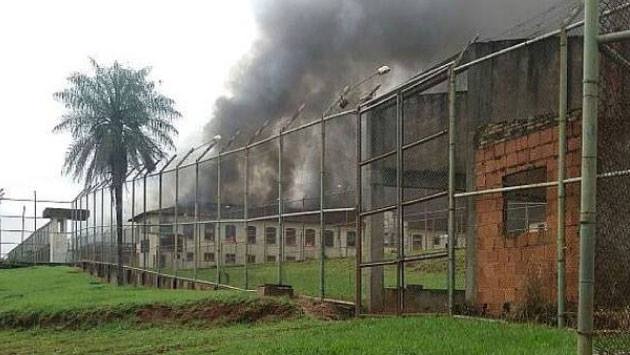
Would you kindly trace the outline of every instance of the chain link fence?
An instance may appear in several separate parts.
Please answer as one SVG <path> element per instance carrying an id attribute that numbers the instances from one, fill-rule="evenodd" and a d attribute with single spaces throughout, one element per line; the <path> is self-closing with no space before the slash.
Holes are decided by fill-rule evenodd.
<path id="1" fill-rule="evenodd" d="M 246 145 L 234 148 L 228 143 L 211 143 L 159 164 L 155 171 L 131 171 L 124 189 L 122 257 L 117 256 L 115 203 L 107 183 L 84 191 L 71 203 L 74 211 L 89 211 L 89 218 L 72 220 L 71 259 L 116 264 L 120 257 L 125 265 L 241 289 L 252 289 L 265 284 L 290 284 L 299 294 L 354 302 L 357 312 L 390 313 L 445 312 L 539 322 L 576 327 L 578 292 L 582 120 L 583 10 L 575 1 L 561 0 L 542 15 L 520 24 L 496 38 L 476 40 L 460 52 L 383 94 L 359 104 L 357 108 L 317 118 L 301 125 L 276 126 L 252 137 Z M 630 49 L 624 41 L 600 46 L 601 81 L 597 200 L 598 218 L 595 270 L 595 308 L 596 348 L 603 353 L 630 350 L 629 284 L 626 270 L 630 267 L 626 194 L 629 185 L 628 140 L 625 134 L 629 115 Z M 614 32 L 630 28 L 630 4 L 621 0 L 602 0 L 601 5 L 601 33 Z"/>

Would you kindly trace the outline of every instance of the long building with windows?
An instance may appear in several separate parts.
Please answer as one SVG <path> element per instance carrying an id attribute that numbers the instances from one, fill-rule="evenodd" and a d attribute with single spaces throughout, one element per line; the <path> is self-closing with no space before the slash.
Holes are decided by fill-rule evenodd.
<path id="1" fill-rule="evenodd" d="M 196 265 L 201 268 L 212 267 L 217 264 L 228 265 L 275 263 L 280 256 L 280 244 L 283 240 L 283 261 L 302 261 L 319 258 L 322 253 L 322 238 L 320 234 L 321 227 L 318 213 L 296 217 L 285 217 L 283 221 L 283 233 L 281 237 L 278 219 L 252 220 L 246 224 L 241 220 L 226 220 L 219 223 L 207 212 L 200 212 L 199 222 L 195 224 L 194 210 L 180 208 L 177 213 L 178 217 L 176 222 L 174 207 L 139 214 L 129 221 L 133 224 L 134 231 L 127 230 L 125 234 L 126 245 L 133 250 L 131 264 L 143 267 L 169 269 L 173 267 L 176 262 L 179 269 L 190 269 Z M 326 258 L 337 258 L 356 257 L 357 236 L 353 210 L 342 212 L 328 212 L 324 214 L 323 252 Z M 405 250 L 416 251 L 442 249 L 446 247 L 447 238 L 445 222 L 441 214 L 434 220 L 426 218 L 422 221 L 405 223 Z M 394 216 L 391 212 L 385 220 L 385 235 L 393 234 L 395 226 Z M 398 247 L 393 240 L 385 243 L 385 248 L 394 254 Z M 459 242 L 464 243 L 463 234 Z"/>

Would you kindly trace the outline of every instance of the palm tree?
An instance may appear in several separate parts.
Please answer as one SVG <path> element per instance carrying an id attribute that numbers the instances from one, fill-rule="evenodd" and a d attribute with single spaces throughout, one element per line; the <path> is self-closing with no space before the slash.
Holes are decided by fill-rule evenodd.
<path id="1" fill-rule="evenodd" d="M 61 122 L 53 128 L 53 132 L 70 132 L 73 140 L 67 151 L 63 170 L 64 174 L 70 174 L 78 181 L 83 180 L 86 187 L 98 181 L 111 180 L 110 188 L 113 193 L 116 211 L 117 243 L 117 283 L 122 285 L 123 203 L 122 199 L 123 185 L 130 169 L 143 167 L 150 171 L 154 169 L 157 162 L 165 156 L 167 150 L 175 148 L 172 137 L 178 133 L 172 123 L 174 119 L 178 118 L 182 115 L 174 108 L 175 104 L 173 100 L 157 92 L 155 83 L 148 79 L 150 68 L 135 69 L 124 66 L 116 62 L 111 66 L 102 66 L 90 58 L 93 74 L 75 73 L 68 77 L 69 87 L 54 94 L 54 98 L 64 104 L 66 112 L 61 118 Z"/>

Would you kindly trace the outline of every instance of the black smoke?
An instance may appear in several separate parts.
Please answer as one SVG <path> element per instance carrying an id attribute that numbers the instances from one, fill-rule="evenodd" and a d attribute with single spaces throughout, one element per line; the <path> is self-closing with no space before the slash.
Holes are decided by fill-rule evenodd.
<path id="1" fill-rule="evenodd" d="M 551 0 L 299 0 L 265 0 L 252 3 L 260 35 L 250 53 L 238 64 L 228 85 L 231 95 L 219 98 L 214 104 L 212 118 L 205 128 L 206 138 L 219 134 L 226 138 L 239 129 L 241 134 L 235 145 L 242 145 L 262 123 L 269 119 L 280 122 L 293 114 L 303 102 L 307 106 L 300 119 L 304 122 L 318 118 L 327 105 L 345 85 L 362 78 L 384 63 L 394 68 L 382 83 L 385 89 L 405 79 L 430 64 L 456 52 L 477 33 L 489 37 L 548 7 L 555 2 Z M 286 160 L 285 169 L 289 171 L 300 162 L 303 169 L 306 164 L 297 157 L 307 153 L 309 149 L 296 151 Z M 258 162 L 267 174 L 275 169 L 275 153 Z M 335 130 L 341 141 L 351 133 L 352 127 Z M 364 93 L 373 88 L 380 81 L 373 81 L 360 89 Z M 278 129 L 278 124 L 272 124 L 265 132 L 269 134 Z M 273 199 L 273 189 L 267 188 L 268 199 Z M 341 146 L 338 151 L 353 150 L 350 146 Z M 311 166 L 316 175 L 318 166 Z"/>

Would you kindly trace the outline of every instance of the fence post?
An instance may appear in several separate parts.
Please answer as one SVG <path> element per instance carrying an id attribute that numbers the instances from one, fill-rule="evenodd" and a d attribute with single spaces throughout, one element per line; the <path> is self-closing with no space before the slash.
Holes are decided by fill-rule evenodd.
<path id="1" fill-rule="evenodd" d="M 362 219 L 361 215 L 362 205 L 362 167 L 360 163 L 362 158 L 361 139 L 362 130 L 360 109 L 357 109 L 356 120 L 356 186 L 355 190 L 356 202 L 355 212 L 356 234 L 355 271 L 355 316 L 359 316 L 361 312 L 362 300 L 362 270 L 361 266 L 362 258 Z"/>
<path id="2" fill-rule="evenodd" d="M 161 268 L 161 249 L 162 229 L 162 219 L 163 197 L 163 174 L 165 167 L 164 167 L 159 171 L 158 184 L 158 231 L 157 235 L 158 235 L 156 246 L 155 261 L 157 274 L 155 283 L 158 288 L 160 287 L 159 282 L 159 276 Z"/>
<path id="3" fill-rule="evenodd" d="M 93 223 L 93 236 L 92 257 L 92 262 L 96 261 L 97 250 L 96 243 L 97 245 L 96 238 L 96 222 L 97 220 L 96 215 L 97 217 L 96 208 L 97 204 L 96 203 L 96 188 L 93 192 L 93 203 L 92 201 L 93 209 L 93 219 L 92 217 Z"/>
<path id="4" fill-rule="evenodd" d="M 195 170 L 194 193 L 194 251 L 193 258 L 194 256 L 193 265 L 193 279 L 196 280 L 197 279 L 198 265 L 198 256 L 199 250 L 198 246 L 199 240 L 199 190 L 198 186 L 199 182 L 199 159 L 197 159 L 195 163 Z"/>
<path id="5" fill-rule="evenodd" d="M 325 239 L 325 222 L 324 213 L 325 203 L 324 199 L 325 173 L 325 115 L 322 115 L 321 119 L 320 136 L 321 151 L 320 152 L 320 209 L 319 213 L 320 219 L 320 268 L 319 272 L 320 284 L 319 297 L 323 301 L 325 297 Z"/>
<path id="6" fill-rule="evenodd" d="M 141 247 L 141 251 L 143 259 L 142 268 L 147 270 L 147 265 L 148 245 L 149 245 L 147 237 L 147 178 L 150 172 L 148 169 L 144 175 L 143 180 L 143 217 L 142 221 L 143 229 L 143 233 Z"/>
<path id="7" fill-rule="evenodd" d="M 448 295 L 448 308 L 450 316 L 454 314 L 455 266 L 455 249 L 456 245 L 455 226 L 456 201 L 454 196 L 455 192 L 455 158 L 456 120 L 456 73 L 453 65 L 450 69 L 448 75 L 448 112 L 449 116 L 448 121 L 448 227 L 448 277 L 447 283 Z"/>
<path id="8" fill-rule="evenodd" d="M 283 137 L 284 129 L 281 129 L 278 137 L 278 225 L 279 229 L 278 238 L 278 249 L 277 272 L 278 285 L 283 285 L 283 268 L 284 246 L 284 241 L 283 208 L 283 191 L 282 187 L 283 179 L 282 175 L 283 173 Z"/>
<path id="9" fill-rule="evenodd" d="M 217 215 L 217 219 L 216 223 L 217 227 L 217 232 L 215 236 L 215 251 L 216 255 L 215 259 L 216 271 L 216 286 L 217 290 L 221 282 L 221 244 L 220 246 L 221 238 L 221 226 L 220 222 L 221 218 L 221 155 L 222 151 L 219 151 L 217 158 L 217 196 L 216 201 Z"/>
<path id="10" fill-rule="evenodd" d="M 34 227 L 33 234 L 34 236 L 37 231 L 37 192 L 35 191 L 33 192 L 34 198 L 34 216 L 33 223 Z M 33 262 L 34 265 L 37 262 L 35 249 L 36 248 L 35 241 L 36 237 L 31 238 L 32 242 Z"/>
<path id="11" fill-rule="evenodd" d="M 131 180 L 131 223 L 130 221 L 131 229 L 131 241 L 130 245 L 134 245 L 135 241 L 135 224 L 134 220 L 135 214 L 135 175 Z M 131 248 L 129 257 L 130 259 L 130 266 L 134 267 L 133 247 Z M 123 227 L 123 244 L 128 244 L 124 242 L 125 240 L 125 227 L 124 212 L 123 215 L 123 222 L 122 220 Z M 123 197 L 123 202 L 125 199 Z"/>
<path id="12" fill-rule="evenodd" d="M 580 229 L 579 287 L 578 322 L 578 353 L 583 355 L 592 353 L 594 274 L 594 262 L 596 230 L 597 146 L 597 133 L 599 86 L 599 54 L 598 50 L 599 18 L 598 0 L 585 0 L 583 79 L 583 104 L 582 133 L 581 196 Z"/>
<path id="13" fill-rule="evenodd" d="M 403 99 L 402 94 L 398 93 L 396 97 L 396 187 L 396 224 L 395 222 L 398 247 L 397 258 L 398 260 L 396 265 L 397 269 L 396 286 L 397 295 L 396 308 L 396 313 L 399 315 L 403 313 L 404 307 L 404 287 L 405 283 L 404 276 L 404 271 L 405 265 L 403 260 L 405 256 L 404 245 L 404 235 L 403 208 L 402 204 L 403 200 L 403 182 L 404 168 L 403 151 L 402 147 L 404 143 L 403 140 Z"/>
<path id="14" fill-rule="evenodd" d="M 178 261 L 179 257 L 178 252 L 179 217 L 179 212 L 178 208 L 179 202 L 179 168 L 180 164 L 178 163 L 175 168 L 175 191 L 174 214 L 174 223 L 172 227 L 174 240 L 173 243 L 172 264 L 174 277 L 173 281 L 176 285 L 177 281 L 176 279 L 178 272 Z M 186 159 L 181 159 L 180 163 L 184 161 Z"/>
<path id="15" fill-rule="evenodd" d="M 559 144 L 558 159 L 557 217 L 557 320 L 557 326 L 561 328 L 565 327 L 566 321 L 566 303 L 565 260 L 565 198 L 566 194 L 564 181 L 566 176 L 565 166 L 566 148 L 567 92 L 567 75 L 568 65 L 567 36 L 566 27 L 562 26 L 560 34 L 560 69 L 559 78 L 560 84 L 558 116 L 558 140 Z"/>
<path id="16" fill-rule="evenodd" d="M 179 254 L 178 250 L 179 218 L 179 170 L 181 166 L 186 160 L 195 150 L 195 148 L 191 148 L 176 165 L 175 170 L 175 188 L 174 225 L 173 227 L 174 231 L 174 244 L 173 261 L 174 273 L 175 277 L 174 282 L 177 283 L 176 279 L 178 272 L 178 266 Z M 184 247 L 182 244 L 182 254 L 184 254 Z"/>
<path id="17" fill-rule="evenodd" d="M 248 257 L 249 247 L 248 248 L 249 240 L 249 225 L 248 220 L 249 216 L 248 211 L 249 206 L 248 205 L 249 201 L 248 197 L 249 189 L 249 148 L 247 145 L 245 148 L 245 156 L 244 179 L 244 196 L 243 200 L 244 210 L 244 218 L 245 240 L 245 247 L 244 270 L 244 288 L 249 289 Z"/>
<path id="18" fill-rule="evenodd" d="M 111 182 L 109 186 L 110 198 L 110 254 L 110 263 L 116 263 L 115 257 L 116 253 L 115 236 L 116 233 L 114 221 L 114 192 L 112 188 Z"/>
<path id="19" fill-rule="evenodd" d="M 26 207 L 27 206 L 23 205 L 21 220 L 21 240 L 20 244 L 21 246 L 24 241 L 25 225 L 25 217 Z M 20 248 L 21 254 L 21 258 L 23 261 L 23 248 Z M 1 242 L 0 244 L 0 248 L 2 246 Z"/>

